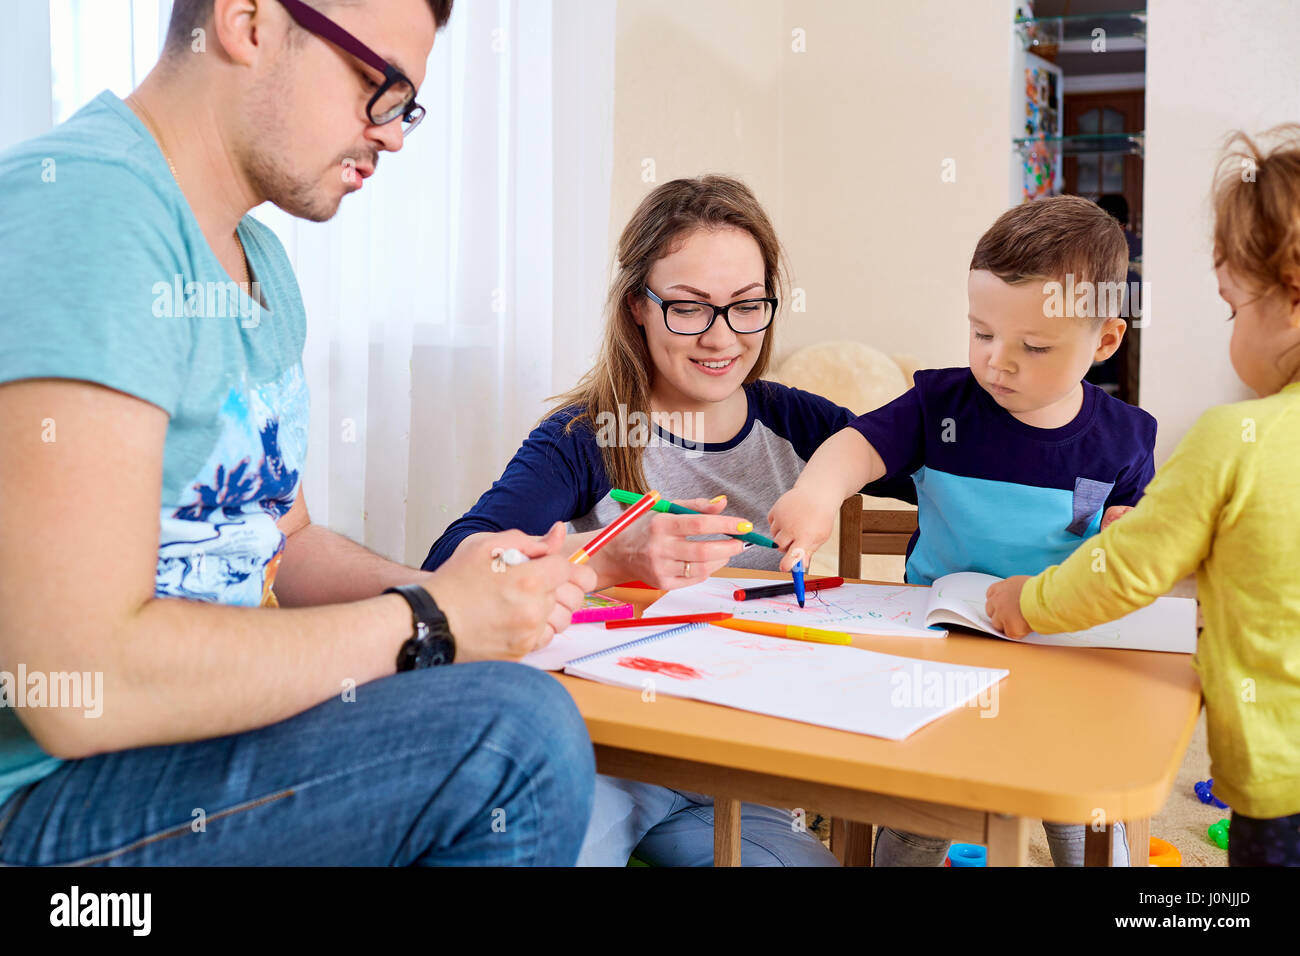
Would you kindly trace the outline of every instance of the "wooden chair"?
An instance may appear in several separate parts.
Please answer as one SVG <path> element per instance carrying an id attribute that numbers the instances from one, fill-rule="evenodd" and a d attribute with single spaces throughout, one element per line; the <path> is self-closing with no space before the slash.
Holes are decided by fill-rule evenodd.
<path id="1" fill-rule="evenodd" d="M 885 555 L 905 555 L 912 534 L 917 528 L 917 512 L 913 509 L 897 509 L 879 510 L 865 508 L 862 495 L 853 495 L 844 501 L 840 510 L 839 575 L 848 578 L 861 577 L 862 554 Z M 831 822 L 831 850 L 843 866 L 871 866 L 874 832 L 873 824 L 833 818 Z"/>
<path id="2" fill-rule="evenodd" d="M 861 495 L 853 495 L 844 501 L 840 510 L 839 575 L 845 577 L 860 577 L 862 555 L 905 555 L 912 534 L 918 526 L 916 509 L 893 509 L 885 510 L 865 509 Z"/>

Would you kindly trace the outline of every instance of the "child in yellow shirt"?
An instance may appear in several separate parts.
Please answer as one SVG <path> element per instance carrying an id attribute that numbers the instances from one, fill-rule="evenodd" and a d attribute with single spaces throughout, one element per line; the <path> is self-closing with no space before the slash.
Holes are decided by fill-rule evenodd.
<path id="1" fill-rule="evenodd" d="M 989 588 L 986 609 L 996 625 L 1011 637 L 1085 629 L 1145 606 L 1194 570 L 1205 622 L 1193 663 L 1202 681 L 1215 792 L 1233 808 L 1229 842 L 1229 865 L 1300 865 L 1300 126 L 1279 127 L 1280 144 L 1264 153 L 1245 134 L 1237 134 L 1242 148 L 1226 157 L 1215 193 L 1214 255 L 1220 295 L 1232 310 L 1231 362 L 1240 379 L 1261 397 L 1208 410 L 1197 422 L 1154 477 L 1135 509 L 1065 560 L 1034 577 L 1016 576 Z"/>

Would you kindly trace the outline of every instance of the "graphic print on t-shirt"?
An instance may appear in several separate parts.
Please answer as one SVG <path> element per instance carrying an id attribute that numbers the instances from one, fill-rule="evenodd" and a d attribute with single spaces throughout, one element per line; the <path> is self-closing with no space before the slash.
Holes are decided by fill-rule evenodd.
<path id="1" fill-rule="evenodd" d="M 155 595 L 246 606 L 275 605 L 272 586 L 285 538 L 274 523 L 289 511 L 295 498 L 306 449 L 308 402 L 301 363 L 291 366 L 278 381 L 250 388 L 242 381 L 230 389 L 220 411 L 221 433 L 205 464 L 192 479 L 179 507 L 163 510 Z"/>

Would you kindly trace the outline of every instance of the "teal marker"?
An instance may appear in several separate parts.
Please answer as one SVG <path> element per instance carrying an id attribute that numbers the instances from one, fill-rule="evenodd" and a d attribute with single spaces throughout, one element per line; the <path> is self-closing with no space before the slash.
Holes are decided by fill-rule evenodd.
<path id="1" fill-rule="evenodd" d="M 661 499 L 652 506 L 652 510 L 674 514 L 701 514 L 703 513 L 663 499 Z M 731 534 L 727 536 L 766 547 L 776 549 L 777 545 L 773 540 L 755 532 L 743 534 Z M 642 496 L 635 493 L 619 489 L 612 489 L 609 494 L 612 499 L 622 504 L 633 504 L 640 500 Z"/>

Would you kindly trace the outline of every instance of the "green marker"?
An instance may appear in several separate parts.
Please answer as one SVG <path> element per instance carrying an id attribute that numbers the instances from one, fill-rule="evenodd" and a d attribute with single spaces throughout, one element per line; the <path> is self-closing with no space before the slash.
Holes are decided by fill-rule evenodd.
<path id="1" fill-rule="evenodd" d="M 651 510 L 674 514 L 703 514 L 697 511 L 661 498 L 658 502 L 653 505 Z M 743 534 L 732 534 L 727 536 L 774 549 L 778 547 L 773 540 L 755 532 Z M 622 504 L 634 504 L 644 496 L 620 489 L 612 489 L 609 494 L 612 499 Z"/>

